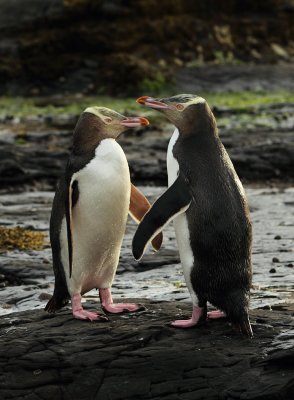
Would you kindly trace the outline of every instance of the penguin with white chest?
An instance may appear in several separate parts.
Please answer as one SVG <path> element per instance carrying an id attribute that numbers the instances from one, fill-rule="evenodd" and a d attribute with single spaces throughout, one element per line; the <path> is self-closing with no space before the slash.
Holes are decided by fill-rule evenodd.
<path id="1" fill-rule="evenodd" d="M 252 277 L 251 264 L 251 252 L 252 234 L 249 209 L 243 188 L 229 157 L 219 138 L 215 119 L 212 112 L 204 99 L 194 95 L 184 94 L 162 99 L 155 99 L 144 95 L 136 101 L 143 105 L 162 111 L 176 127 L 168 146 L 167 163 L 169 188 L 153 205 L 140 224 L 133 239 L 133 254 L 137 260 L 141 258 L 148 243 L 169 221 L 173 220 L 185 280 L 193 302 L 193 311 L 191 319 L 173 321 L 172 326 L 184 328 L 195 326 L 208 317 L 217 318 L 226 315 L 237 329 L 249 337 L 253 335 L 248 315 L 249 297 Z M 221 310 L 207 313 L 207 301 Z"/>
<path id="2" fill-rule="evenodd" d="M 54 312 L 64 306 L 71 299 L 73 316 L 78 319 L 87 320 L 107 320 L 106 316 L 90 311 L 84 310 L 81 303 L 81 295 L 95 288 L 99 289 L 99 294 L 102 306 L 105 311 L 110 313 L 133 312 L 144 309 L 140 304 L 114 304 L 111 295 L 111 287 L 118 264 L 121 246 L 125 230 L 128 212 L 138 223 L 150 207 L 148 200 L 131 182 L 127 159 L 116 139 L 122 132 L 129 128 L 148 125 L 149 121 L 141 117 L 127 118 L 112 110 L 101 107 L 89 107 L 81 115 L 74 131 L 72 150 L 67 163 L 65 171 L 59 182 L 54 198 L 50 222 L 50 238 L 52 250 L 55 284 L 54 293 L 45 308 L 48 312 Z M 158 235 L 152 243 L 156 251 L 160 248 L 162 237 Z"/>

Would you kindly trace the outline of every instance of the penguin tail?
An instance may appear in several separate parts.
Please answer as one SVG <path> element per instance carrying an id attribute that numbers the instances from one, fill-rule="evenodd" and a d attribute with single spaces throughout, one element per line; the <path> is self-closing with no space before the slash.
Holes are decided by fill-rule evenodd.
<path id="1" fill-rule="evenodd" d="M 220 308 L 225 311 L 228 317 L 231 322 L 234 329 L 238 332 L 246 336 L 251 338 L 253 337 L 253 333 L 250 322 L 248 313 L 249 299 L 249 291 L 245 290 L 236 289 L 228 293 L 225 299 L 225 301 Z"/>
<path id="2" fill-rule="evenodd" d="M 253 336 L 253 333 L 251 325 L 248 316 L 247 318 L 239 322 L 233 322 L 232 324 L 235 330 L 240 333 L 250 338 L 254 337 Z"/>
<path id="3" fill-rule="evenodd" d="M 53 295 L 45 307 L 45 311 L 46 311 L 49 313 L 54 313 L 60 309 L 68 303 L 68 300 L 64 299 L 60 300 L 61 299 L 58 299 Z"/>

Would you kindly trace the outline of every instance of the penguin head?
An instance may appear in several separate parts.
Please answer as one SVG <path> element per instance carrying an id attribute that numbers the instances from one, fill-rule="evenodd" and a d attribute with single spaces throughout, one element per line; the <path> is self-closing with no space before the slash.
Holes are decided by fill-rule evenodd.
<path id="1" fill-rule="evenodd" d="M 159 99 L 146 96 L 143 96 L 137 99 L 138 103 L 152 108 L 160 111 L 164 113 L 171 122 L 178 128 L 184 128 L 195 122 L 197 118 L 201 115 L 212 114 L 210 109 L 205 99 L 196 95 L 190 94 L 180 94 L 167 98 L 163 98 Z"/>
<path id="2" fill-rule="evenodd" d="M 117 138 L 121 133 L 129 128 L 134 128 L 136 127 L 149 125 L 149 121 L 145 118 L 141 117 L 127 117 L 113 110 L 103 107 L 93 106 L 85 109 L 84 114 L 97 123 L 95 124 L 99 129 L 106 137 Z"/>
<path id="3" fill-rule="evenodd" d="M 73 137 L 73 153 L 78 154 L 87 153 L 93 151 L 101 141 L 108 138 L 117 139 L 120 134 L 129 128 L 132 128 L 149 125 L 149 121 L 142 117 L 127 117 L 113 110 L 103 107 L 92 106 L 85 109 L 85 110 L 81 115 L 74 130 Z"/>

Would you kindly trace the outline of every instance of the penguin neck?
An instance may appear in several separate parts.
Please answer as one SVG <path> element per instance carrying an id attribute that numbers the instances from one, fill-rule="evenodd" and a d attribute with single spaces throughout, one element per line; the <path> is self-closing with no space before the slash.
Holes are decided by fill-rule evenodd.
<path id="1" fill-rule="evenodd" d="M 187 124 L 186 126 L 178 128 L 179 132 L 179 135 L 174 145 L 174 155 L 179 148 L 185 148 L 189 153 L 192 149 L 197 153 L 200 158 L 202 154 L 209 152 L 220 142 L 219 138 L 216 124 L 215 119 L 205 115 L 200 117 L 202 118 L 193 119 L 190 124 Z"/>
<path id="2" fill-rule="evenodd" d="M 179 135 L 174 137 L 174 152 L 177 152 L 177 149 L 181 147 L 195 151 L 200 153 L 205 152 L 209 152 L 211 147 L 216 145 L 220 140 L 217 131 L 211 127 L 198 125 L 195 127 L 191 127 L 188 132 L 187 130 L 176 129 L 179 133 Z"/>
<path id="3" fill-rule="evenodd" d="M 94 153 L 96 149 L 99 145 L 103 139 L 97 138 L 97 134 L 95 135 L 89 135 L 89 132 L 82 137 L 75 137 L 73 141 L 73 144 L 72 153 L 76 155 L 82 155 L 92 153 Z"/>
<path id="4" fill-rule="evenodd" d="M 217 128 L 216 121 L 212 112 L 207 104 L 201 104 L 201 108 L 199 107 L 195 108 L 185 115 L 179 122 L 176 127 L 179 129 L 181 139 L 190 137 L 191 136 L 196 137 L 200 140 L 209 138 L 214 138 L 218 137 L 218 132 Z"/>
<path id="5" fill-rule="evenodd" d="M 80 118 L 77 124 L 73 134 L 73 142 L 72 153 L 76 155 L 82 155 L 92 153 L 96 151 L 94 150 L 98 147 L 102 140 L 107 138 L 110 136 L 103 132 L 102 122 L 93 115 L 89 113 L 83 113 Z"/>
<path id="6" fill-rule="evenodd" d="M 205 122 L 202 120 L 190 125 L 189 129 L 179 129 L 177 128 L 170 142 L 171 146 L 170 151 L 179 164 L 181 168 L 189 169 L 190 163 L 185 160 L 193 158 L 198 165 L 205 165 L 208 160 L 222 147 L 217 131 L 216 124 L 210 123 L 211 120 Z"/>

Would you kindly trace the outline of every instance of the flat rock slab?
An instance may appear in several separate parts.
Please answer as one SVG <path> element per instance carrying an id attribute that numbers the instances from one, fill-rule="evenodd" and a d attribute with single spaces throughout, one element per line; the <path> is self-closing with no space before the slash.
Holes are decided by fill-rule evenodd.
<path id="1" fill-rule="evenodd" d="M 189 316 L 191 306 L 185 303 L 171 302 L 148 302 L 143 299 L 136 299 L 147 306 L 147 311 L 136 314 L 109 316 L 110 322 L 96 323 L 73 320 L 69 309 L 52 316 L 40 310 L 28 311 L 1 317 L 0 322 L 0 362 L 1 368 L 0 399 L 53 400 L 79 399 L 116 400 L 148 399 L 189 400 L 205 399 L 292 400 L 294 391 L 294 305 L 286 305 L 279 311 L 254 310 L 250 313 L 254 334 L 254 339 L 245 338 L 234 332 L 226 319 L 210 321 L 200 327 L 186 330 L 177 329 L 167 326 L 172 319 Z"/>

